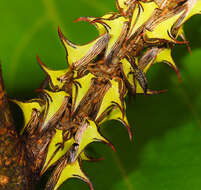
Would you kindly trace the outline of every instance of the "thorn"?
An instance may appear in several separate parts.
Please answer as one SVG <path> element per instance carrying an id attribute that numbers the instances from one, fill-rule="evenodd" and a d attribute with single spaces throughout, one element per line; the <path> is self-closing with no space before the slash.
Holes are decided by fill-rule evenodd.
<path id="1" fill-rule="evenodd" d="M 93 186 L 90 180 L 89 179 L 86 181 L 89 186 L 91 190 L 94 190 Z"/>
<path id="2" fill-rule="evenodd" d="M 77 45 L 74 44 L 67 39 L 62 32 L 60 27 L 58 25 L 58 33 L 61 41 L 65 48 L 66 49 L 64 42 L 68 44 L 70 46 L 74 48 L 76 48 Z"/>
<path id="3" fill-rule="evenodd" d="M 105 160 L 106 159 L 102 157 L 100 158 L 94 158 L 90 156 L 85 153 L 85 156 L 89 159 L 84 161 L 96 162 Z"/>
<path id="4" fill-rule="evenodd" d="M 178 79 L 179 83 L 181 83 L 182 79 L 181 81 L 181 76 L 179 72 L 178 67 L 168 63 L 168 62 L 166 63 L 176 72 Z"/>
<path id="5" fill-rule="evenodd" d="M 148 95 L 152 95 L 164 93 L 168 91 L 167 89 L 162 89 L 164 90 L 148 90 Z"/>
<path id="6" fill-rule="evenodd" d="M 191 56 L 192 54 L 192 50 L 189 44 L 189 43 L 186 44 L 189 54 L 190 53 Z"/>
<path id="7" fill-rule="evenodd" d="M 62 32 L 61 33 L 61 29 L 58 25 L 58 33 L 61 40 L 65 39 L 65 38 Z"/>
<path id="8" fill-rule="evenodd" d="M 34 92 L 40 93 L 44 93 L 44 90 L 39 88 L 34 90 L 36 91 Z"/>
<path id="9" fill-rule="evenodd" d="M 171 35 L 170 31 L 167 31 L 168 35 L 173 41 L 175 44 L 185 44 L 190 43 L 184 39 L 183 41 L 180 41 L 176 39 Z"/>
<path id="10" fill-rule="evenodd" d="M 46 74 L 48 77 L 49 75 L 45 69 L 44 68 L 48 69 L 48 67 L 43 63 L 38 54 L 36 54 L 36 57 L 39 64 L 42 69 Z"/>
<path id="11" fill-rule="evenodd" d="M 102 141 L 105 143 L 109 145 L 110 147 L 110 149 L 111 147 L 113 151 L 116 152 L 117 152 L 115 146 L 111 143 L 108 141 L 106 142 Z"/>
<path id="12" fill-rule="evenodd" d="M 131 127 L 126 125 L 126 127 L 128 131 L 130 141 L 132 142 L 133 138 Z"/>
<path id="13" fill-rule="evenodd" d="M 76 23 L 80 21 L 84 21 L 89 22 L 91 21 L 87 18 L 89 17 L 81 17 L 77 19 L 72 22 Z"/>
<path id="14" fill-rule="evenodd" d="M 173 67 L 173 68 L 175 71 L 177 75 L 179 82 L 180 84 L 182 82 L 181 77 L 181 76 L 177 67 Z"/>
<path id="15" fill-rule="evenodd" d="M 38 54 L 36 54 L 36 56 L 37 60 L 40 65 L 44 65 L 43 64 Z"/>
<path id="16" fill-rule="evenodd" d="M 133 139 L 132 131 L 130 126 L 126 124 L 126 122 L 120 118 L 119 119 L 123 124 L 126 128 L 128 132 L 130 141 L 134 140 Z"/>
<path id="17" fill-rule="evenodd" d="M 96 162 L 105 160 L 106 159 L 102 157 L 100 158 L 91 158 L 92 163 L 93 162 Z"/>
<path id="18" fill-rule="evenodd" d="M 108 24 L 101 20 L 97 18 L 98 19 L 95 19 L 89 22 L 93 24 L 95 23 L 99 23 L 103 25 L 108 32 L 110 28 L 111 30 L 111 28 Z"/>
<path id="19" fill-rule="evenodd" d="M 180 74 L 177 66 L 170 63 L 171 62 L 165 61 L 164 61 L 167 65 L 171 67 L 176 73 L 178 78 L 179 83 L 181 83 L 182 79 L 181 81 L 181 75 Z"/>

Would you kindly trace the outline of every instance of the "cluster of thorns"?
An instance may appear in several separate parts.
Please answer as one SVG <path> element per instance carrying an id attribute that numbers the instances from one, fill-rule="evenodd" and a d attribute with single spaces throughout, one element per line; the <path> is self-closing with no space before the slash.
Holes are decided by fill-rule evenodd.
<path id="1" fill-rule="evenodd" d="M 189 49 L 188 43 L 185 38 L 183 27 L 184 22 L 194 15 L 200 13 L 201 7 L 200 0 L 116 0 L 118 13 L 109 13 L 101 17 L 81 17 L 75 21 L 86 21 L 94 25 L 98 31 L 98 37 L 94 40 L 85 45 L 76 45 L 66 39 L 59 27 L 59 35 L 67 53 L 67 59 L 69 66 L 67 69 L 56 71 L 50 69 L 43 64 L 38 56 L 38 60 L 40 65 L 47 75 L 47 79 L 39 91 L 39 97 L 25 102 L 13 100 L 22 108 L 25 118 L 25 124 L 21 134 L 26 140 L 26 147 L 29 153 L 29 157 L 32 162 L 32 171 L 41 175 L 50 167 L 55 166 L 51 177 L 46 186 L 46 190 L 58 189 L 64 181 L 72 177 L 80 178 L 86 182 L 93 188 L 89 180 L 81 169 L 81 162 L 84 160 L 94 160 L 86 154 L 85 149 L 87 145 L 95 141 L 100 141 L 108 144 L 114 149 L 113 145 L 101 135 L 99 130 L 102 123 L 109 120 L 119 120 L 128 130 L 130 138 L 132 139 L 131 130 L 125 113 L 126 107 L 124 98 L 129 93 L 133 95 L 138 94 L 155 94 L 163 92 L 148 89 L 148 83 L 145 74 L 153 64 L 160 62 L 165 62 L 177 72 L 179 79 L 180 75 L 171 55 L 172 48 L 177 44 L 186 44 Z M 176 40 L 180 37 L 180 41 Z"/>

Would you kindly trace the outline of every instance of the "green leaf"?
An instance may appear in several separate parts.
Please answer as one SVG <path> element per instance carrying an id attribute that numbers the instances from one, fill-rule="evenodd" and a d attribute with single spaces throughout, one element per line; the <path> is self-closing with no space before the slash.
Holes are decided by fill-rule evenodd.
<path id="1" fill-rule="evenodd" d="M 201 186 L 201 90 L 201 66 L 200 62 L 201 48 L 201 16 L 194 16 L 184 27 L 187 39 L 191 42 L 192 52 L 192 57 L 184 47 L 175 47 L 173 50 L 173 58 L 179 69 L 183 81 L 179 83 L 176 75 L 166 64 L 155 64 L 148 72 L 149 87 L 153 89 L 167 88 L 169 90 L 164 94 L 149 96 L 139 95 L 131 102 L 127 101 L 127 111 L 129 123 L 133 129 L 134 138 L 132 144 L 129 140 L 126 130 L 117 121 L 111 121 L 105 124 L 101 129 L 101 133 L 115 145 L 117 152 L 115 153 L 106 146 L 101 144 L 93 144 L 89 146 L 88 151 L 90 153 L 97 152 L 98 156 L 105 157 L 105 160 L 97 163 L 83 162 L 83 169 L 93 184 L 95 190 L 107 189 L 112 190 L 143 190 L 147 189 L 152 190 L 199 190 Z M 0 58 L 2 62 L 6 88 L 10 97 L 17 97 L 28 98 L 28 94 L 32 96 L 35 89 L 39 87 L 45 77 L 44 73 L 39 66 L 36 60 L 37 53 L 48 67 L 48 68 L 61 70 L 67 68 L 65 50 L 60 41 L 57 32 L 58 24 L 66 37 L 74 43 L 82 45 L 87 43 L 98 36 L 96 29 L 88 23 L 82 22 L 74 24 L 72 21 L 82 16 L 92 16 L 96 17 L 101 16 L 107 12 L 115 10 L 115 0 L 102 0 L 92 1 L 82 0 L 72 1 L 62 0 L 58 1 L 54 0 L 26 0 L 13 1 L 1 0 L 0 9 L 0 22 L 1 26 L 0 35 Z M 63 184 L 61 189 L 80 189 L 85 190 L 89 189 L 88 185 L 77 180 L 72 179 Z"/>

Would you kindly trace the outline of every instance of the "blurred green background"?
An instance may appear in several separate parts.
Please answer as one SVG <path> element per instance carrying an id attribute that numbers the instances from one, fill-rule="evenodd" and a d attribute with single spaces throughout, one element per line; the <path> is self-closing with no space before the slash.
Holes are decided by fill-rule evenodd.
<path id="1" fill-rule="evenodd" d="M 168 93 L 152 96 L 138 96 L 133 100 L 128 100 L 128 118 L 133 129 L 134 139 L 131 143 L 125 129 L 117 122 L 109 122 L 103 126 L 101 130 L 105 137 L 109 138 L 117 149 L 116 153 L 112 152 L 106 145 L 96 143 L 90 146 L 89 152 L 95 152 L 96 156 L 104 157 L 106 160 L 96 163 L 84 163 L 83 168 L 93 183 L 95 190 L 186 190 L 201 190 L 201 63 L 201 16 L 194 16 L 185 26 L 186 35 L 192 48 L 192 55 L 190 55 L 184 46 L 177 46 L 174 50 L 174 58 L 180 70 L 182 77 L 182 83 L 178 82 L 176 74 L 165 64 L 158 64 L 152 67 L 148 74 L 149 86 L 153 89 L 168 89 Z M 109 11 L 115 11 L 115 0 L 78 0 L 74 1 L 68 0 L 20 0 L 16 1 L 0 0 L 0 58 L 2 62 L 3 72 L 6 88 L 10 97 L 15 98 L 22 98 L 26 99 L 35 95 L 34 91 L 41 83 L 45 76 L 36 61 L 36 54 L 39 54 L 44 63 L 50 67 L 56 69 L 66 68 L 65 51 L 57 35 L 57 30 L 58 24 L 62 29 L 63 33 L 73 42 L 83 44 L 93 39 L 97 34 L 93 26 L 86 23 L 72 23 L 75 19 L 81 16 L 100 16 Z M 61 190 L 87 190 L 88 186 L 84 183 L 73 179 L 67 182 L 62 186 Z M 44 189 L 45 178 L 37 188 Z M 18 114 L 14 117 L 18 118 Z"/>

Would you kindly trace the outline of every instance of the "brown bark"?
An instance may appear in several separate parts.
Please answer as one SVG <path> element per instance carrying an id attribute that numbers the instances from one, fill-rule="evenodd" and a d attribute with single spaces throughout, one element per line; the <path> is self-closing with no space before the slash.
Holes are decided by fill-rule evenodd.
<path id="1" fill-rule="evenodd" d="M 33 189 L 33 182 L 31 179 L 31 173 L 28 169 L 27 165 L 29 164 L 27 161 L 25 152 L 25 148 L 15 129 L 15 128 L 12 117 L 9 107 L 6 93 L 4 88 L 1 69 L 0 67 L 0 189 L 3 190 L 29 190 Z"/>

